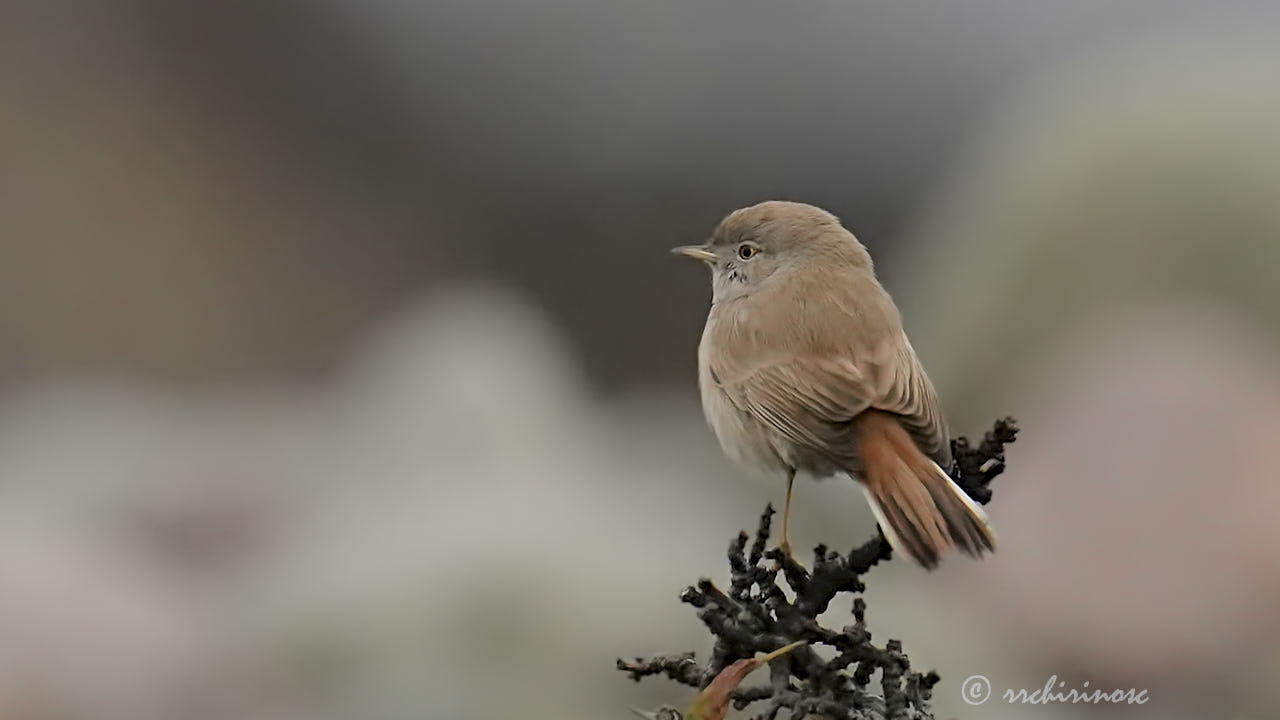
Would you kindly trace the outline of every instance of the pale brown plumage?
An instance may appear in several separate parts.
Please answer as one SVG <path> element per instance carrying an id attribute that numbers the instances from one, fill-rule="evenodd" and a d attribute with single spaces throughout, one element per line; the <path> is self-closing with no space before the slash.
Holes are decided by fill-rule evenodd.
<path id="1" fill-rule="evenodd" d="M 942 469 L 951 466 L 949 435 L 936 394 L 901 326 L 898 310 L 875 276 L 872 261 L 864 247 L 830 213 L 806 204 L 772 201 L 735 211 L 721 222 L 708 244 L 677 250 L 706 261 L 713 269 L 713 302 L 699 349 L 700 385 L 705 414 L 727 453 L 744 464 L 785 475 L 789 484 L 797 469 L 821 477 L 845 472 L 864 484 L 878 520 L 895 547 L 926 567 L 933 567 L 942 553 L 953 545 L 974 556 L 994 548 L 994 538 L 983 512 L 958 489 Z"/>

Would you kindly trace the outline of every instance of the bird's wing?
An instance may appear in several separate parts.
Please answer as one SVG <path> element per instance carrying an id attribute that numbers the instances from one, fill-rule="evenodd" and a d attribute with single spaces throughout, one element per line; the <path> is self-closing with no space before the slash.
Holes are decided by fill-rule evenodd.
<path id="1" fill-rule="evenodd" d="M 932 384 L 905 335 L 901 334 L 893 349 L 896 360 L 880 370 L 880 381 L 873 408 L 897 415 L 920 449 L 946 471 L 952 463 L 949 432 L 941 411 L 941 405 Z"/>
<path id="2" fill-rule="evenodd" d="M 725 393 L 739 409 L 750 414 L 796 445 L 821 453 L 840 466 L 847 467 L 856 460 L 856 449 L 850 441 L 849 424 L 855 416 L 872 404 L 872 387 L 856 366 L 846 358 L 814 356 L 796 358 L 762 367 L 723 386 Z"/>
<path id="3" fill-rule="evenodd" d="M 796 356 L 741 372 L 721 384 L 732 402 L 796 444 L 819 452 L 846 468 L 856 461 L 856 450 L 851 439 L 850 422 L 861 412 L 872 408 L 897 415 L 923 451 L 946 469 L 950 463 L 949 436 L 932 386 L 904 335 L 899 332 L 869 352 L 854 352 Z"/>

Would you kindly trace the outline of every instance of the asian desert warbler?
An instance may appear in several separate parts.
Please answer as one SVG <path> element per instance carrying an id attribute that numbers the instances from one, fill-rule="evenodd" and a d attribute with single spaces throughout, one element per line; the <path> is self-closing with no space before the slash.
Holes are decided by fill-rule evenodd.
<path id="1" fill-rule="evenodd" d="M 700 393 L 705 416 L 727 454 L 743 464 L 787 480 L 782 546 L 790 553 L 788 528 L 792 487 L 798 470 L 819 478 L 844 474 L 860 482 L 890 546 L 929 569 L 953 546 L 974 557 L 995 549 L 994 533 L 982 509 L 953 482 L 946 472 L 952 461 L 948 430 L 935 392 L 903 330 L 898 309 L 876 277 L 868 250 L 830 213 L 811 205 L 771 200 L 733 212 L 722 221 L 706 244 L 674 248 L 674 252 L 706 262 L 712 272 L 713 299 L 698 351 Z"/>

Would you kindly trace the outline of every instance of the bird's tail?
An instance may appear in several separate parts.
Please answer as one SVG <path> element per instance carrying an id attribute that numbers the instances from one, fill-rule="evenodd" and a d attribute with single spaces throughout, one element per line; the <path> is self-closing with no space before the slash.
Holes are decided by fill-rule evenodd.
<path id="1" fill-rule="evenodd" d="M 983 510 L 956 485 L 941 467 L 924 455 L 901 424 L 892 416 L 874 411 L 862 413 L 855 422 L 863 467 L 862 480 L 872 509 L 884 533 L 894 550 L 907 555 L 926 569 L 933 569 L 942 555 L 953 547 L 975 558 L 995 549 L 995 534 Z"/>

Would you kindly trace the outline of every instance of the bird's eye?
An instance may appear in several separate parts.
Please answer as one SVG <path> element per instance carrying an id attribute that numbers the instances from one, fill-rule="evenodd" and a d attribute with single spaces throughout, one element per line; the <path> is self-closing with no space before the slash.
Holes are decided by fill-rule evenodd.
<path id="1" fill-rule="evenodd" d="M 758 247 L 749 243 L 744 243 L 738 247 L 738 256 L 744 260 L 748 260 L 755 256 L 759 251 Z"/>

